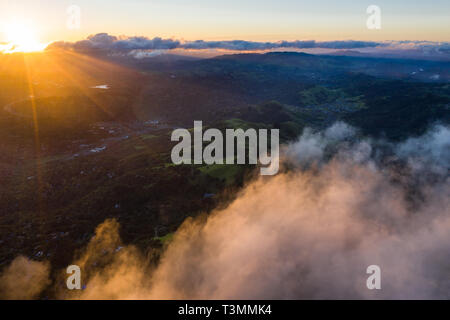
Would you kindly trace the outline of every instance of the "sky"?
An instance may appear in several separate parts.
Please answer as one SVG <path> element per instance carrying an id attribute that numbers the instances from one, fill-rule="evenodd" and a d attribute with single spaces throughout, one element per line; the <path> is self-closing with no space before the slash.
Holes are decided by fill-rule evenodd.
<path id="1" fill-rule="evenodd" d="M 221 0 L 129 0 L 125 1 L 113 0 L 0 0 L 0 29 L 12 21 L 24 21 L 31 27 L 42 42 L 48 42 L 60 40 L 73 41 L 84 39 L 89 35 L 104 32 L 115 35 L 173 38 L 181 40 L 229 40 L 238 39 L 256 41 L 298 40 L 365 40 L 369 41 L 402 40 L 450 41 L 450 1 L 446 0 L 369 0 L 342 0 L 338 1 L 326 0 Z M 369 15 L 366 12 L 367 7 L 373 4 L 381 8 L 381 30 L 370 30 L 365 26 Z M 67 10 L 73 4 L 80 8 L 80 28 L 68 28 L 67 23 L 70 18 Z M 0 31 L 0 43 L 7 40 L 4 32 Z"/>

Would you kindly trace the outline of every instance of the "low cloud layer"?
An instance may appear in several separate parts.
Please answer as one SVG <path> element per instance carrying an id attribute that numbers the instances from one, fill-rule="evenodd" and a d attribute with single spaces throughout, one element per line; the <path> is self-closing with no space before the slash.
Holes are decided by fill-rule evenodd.
<path id="1" fill-rule="evenodd" d="M 284 48 L 309 49 L 314 48 L 343 49 L 347 49 L 371 47 L 383 46 L 383 44 L 378 42 L 362 41 L 355 41 L 351 40 L 345 41 L 339 41 L 317 42 L 313 40 L 309 41 L 290 41 L 268 42 L 257 42 L 240 40 L 224 41 L 210 41 L 196 40 L 198 41 L 187 42 L 180 45 L 181 48 L 188 49 L 220 49 L 242 51 L 267 50 L 271 49 Z"/>
<path id="2" fill-rule="evenodd" d="M 264 50 L 287 47 L 294 48 L 322 48 L 345 49 L 382 46 L 383 44 L 378 42 L 358 41 L 348 40 L 350 41 L 340 41 L 318 42 L 313 40 L 309 41 L 299 41 L 259 42 L 239 40 L 223 41 L 207 41 L 201 40 L 184 42 L 170 39 L 164 39 L 157 37 L 151 39 L 144 37 L 118 37 L 110 35 L 106 33 L 101 33 L 89 36 L 87 39 L 75 42 L 55 42 L 49 45 L 48 49 L 62 48 L 67 49 L 73 49 L 77 51 L 84 52 L 104 50 L 113 51 L 150 50 L 165 50 L 178 48 L 185 49 L 219 49 L 243 51 Z"/>
<path id="3" fill-rule="evenodd" d="M 41 291 L 45 289 L 51 282 L 49 279 L 50 267 L 48 263 L 44 262 L 39 262 L 30 260 L 23 256 L 19 256 L 6 268 L 0 276 L 0 299 L 11 299 L 18 300 L 38 298 Z"/>
<path id="4" fill-rule="evenodd" d="M 113 220 L 108 220 L 98 227 L 96 235 L 75 263 L 82 266 L 84 290 L 71 292 L 61 287 L 58 291 L 59 298 L 92 299 L 317 299 L 339 298 L 386 299 L 450 298 L 450 256 L 450 199 L 449 169 L 450 165 L 450 128 L 438 125 L 421 137 L 415 137 L 398 144 L 361 138 L 357 130 L 342 123 L 338 123 L 319 133 L 307 128 L 297 141 L 285 147 L 282 162 L 285 170 L 274 177 L 260 177 L 248 184 L 226 208 L 217 210 L 207 217 L 187 220 L 179 229 L 157 266 L 150 265 L 150 259 L 132 246 L 123 246 L 118 235 L 119 225 Z M 381 290 L 368 290 L 366 285 L 368 265 L 378 265 L 381 269 Z M 13 271 L 11 266 L 2 277 Z"/>
<path id="5" fill-rule="evenodd" d="M 126 52 L 134 50 L 161 50 L 174 49 L 180 47 L 180 42 L 175 40 L 167 39 L 162 39 L 158 37 L 151 39 L 144 37 L 117 37 L 109 35 L 106 33 L 100 33 L 98 34 L 89 36 L 87 39 L 75 42 L 54 42 L 47 47 L 48 50 L 55 49 L 71 49 L 83 53 L 107 51 L 111 51 Z"/>
<path id="6" fill-rule="evenodd" d="M 117 37 L 105 33 L 98 34 L 89 36 L 87 39 L 75 42 L 67 42 L 61 41 L 50 44 L 47 48 L 49 50 L 60 49 L 73 50 L 82 53 L 90 54 L 97 53 L 119 53 L 124 54 L 129 53 L 139 58 L 153 56 L 150 54 L 144 54 L 139 51 L 170 50 L 176 49 L 197 50 L 218 50 L 241 51 L 262 51 L 282 49 L 328 49 L 335 50 L 372 49 L 383 50 L 391 53 L 399 50 L 412 52 L 416 53 L 445 55 L 449 54 L 450 43 L 444 42 L 395 41 L 386 41 L 382 42 L 346 40 L 340 41 L 326 41 L 320 42 L 312 40 L 302 41 L 292 41 L 260 42 L 240 40 L 220 41 L 206 41 L 202 40 L 190 41 L 184 41 L 169 39 L 164 39 L 157 37 L 150 39 L 146 37 Z"/>

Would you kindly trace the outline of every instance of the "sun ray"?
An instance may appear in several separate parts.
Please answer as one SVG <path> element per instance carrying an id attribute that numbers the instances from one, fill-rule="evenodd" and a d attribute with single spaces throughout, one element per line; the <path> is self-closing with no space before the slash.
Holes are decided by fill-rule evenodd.
<path id="1" fill-rule="evenodd" d="M 37 189 L 38 196 L 38 208 L 40 213 L 44 212 L 43 211 L 43 199 L 42 195 L 43 189 L 42 168 L 41 157 L 41 147 L 39 131 L 39 126 L 37 112 L 33 82 L 30 63 L 26 54 L 22 54 L 24 63 L 27 80 L 28 89 L 30 100 L 31 106 L 34 135 L 35 147 L 35 154 L 36 174 L 38 185 L 38 191 Z"/>
<path id="2" fill-rule="evenodd" d="M 135 70 L 130 69 L 120 65 L 116 64 L 87 55 L 80 54 L 72 51 L 64 51 L 64 54 L 61 55 L 61 58 L 67 60 L 69 56 L 76 61 L 85 63 L 85 66 L 78 65 L 77 69 L 82 75 L 82 79 L 89 75 L 81 71 L 87 68 L 91 69 L 95 69 L 98 71 L 110 70 L 112 74 L 113 73 L 135 72 Z M 122 123 L 123 127 L 128 134 L 132 134 L 137 131 L 126 123 Z M 139 135 L 135 137 L 149 150 L 148 142 Z M 102 104 L 100 103 L 97 105 L 102 106 Z M 67 61 L 65 62 L 73 65 Z"/>
<path id="3" fill-rule="evenodd" d="M 112 115 L 108 109 L 108 106 L 105 106 L 101 100 L 96 97 L 89 88 L 90 86 L 89 81 L 95 81 L 95 79 L 87 73 L 82 71 L 89 67 L 90 70 L 94 69 L 98 71 L 110 70 L 111 73 L 126 72 L 133 72 L 135 71 L 128 68 L 87 55 L 83 55 L 72 51 L 66 51 L 62 52 L 56 53 L 53 60 L 54 65 L 71 81 L 82 91 L 84 95 L 88 97 L 95 105 L 106 113 Z M 126 123 L 122 123 L 123 128 L 126 130 L 127 134 L 131 134 L 137 131 Z M 146 148 L 149 148 L 146 141 L 139 136 L 136 136 L 138 140 L 145 145 Z M 66 66 L 66 65 L 72 68 L 69 73 L 63 66 Z M 61 60 L 58 63 L 57 60 Z"/>

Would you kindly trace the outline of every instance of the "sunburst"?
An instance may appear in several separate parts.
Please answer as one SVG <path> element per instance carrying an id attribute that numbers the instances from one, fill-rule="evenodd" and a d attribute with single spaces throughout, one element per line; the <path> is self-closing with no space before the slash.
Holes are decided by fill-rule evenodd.
<path id="1" fill-rule="evenodd" d="M 41 51 L 45 49 L 46 45 L 40 42 L 34 29 L 29 23 L 17 21 L 12 21 L 12 22 L 5 24 L 3 30 L 8 44 L 4 52 L 8 53 L 19 52 L 32 52 Z"/>

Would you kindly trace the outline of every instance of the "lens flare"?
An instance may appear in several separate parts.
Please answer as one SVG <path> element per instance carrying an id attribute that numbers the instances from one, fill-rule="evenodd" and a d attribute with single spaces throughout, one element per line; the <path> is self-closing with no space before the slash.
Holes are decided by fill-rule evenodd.
<path id="1" fill-rule="evenodd" d="M 3 31 L 6 37 L 7 45 L 3 45 L 3 50 L 5 53 L 24 52 L 31 52 L 42 51 L 47 45 L 40 43 L 36 34 L 35 29 L 28 23 L 15 21 L 9 23 L 4 26 Z"/>

